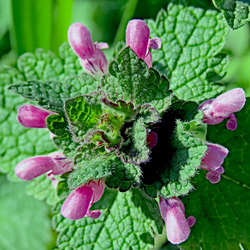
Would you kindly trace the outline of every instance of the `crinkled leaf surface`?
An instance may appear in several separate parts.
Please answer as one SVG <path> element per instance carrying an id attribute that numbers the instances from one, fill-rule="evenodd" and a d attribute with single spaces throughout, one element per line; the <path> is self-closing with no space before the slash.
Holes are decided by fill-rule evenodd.
<path id="1" fill-rule="evenodd" d="M 137 189 L 131 189 L 130 191 L 123 193 L 107 189 L 99 202 L 93 205 L 92 209 L 101 209 L 102 213 L 100 217 L 97 219 L 84 218 L 79 220 L 73 221 L 66 219 L 59 213 L 61 205 L 60 203 L 54 208 L 53 226 L 60 232 L 57 244 L 60 249 L 90 249 L 94 250 L 101 249 L 146 249 L 153 247 L 154 241 L 153 236 L 157 233 L 161 233 L 162 227 L 162 219 L 156 201 L 145 196 Z"/>
<path id="2" fill-rule="evenodd" d="M 65 103 L 65 110 L 70 123 L 70 128 L 74 135 L 75 134 L 79 138 L 83 137 L 88 130 L 95 126 L 100 119 L 102 114 L 102 108 L 100 102 L 97 102 L 96 99 L 90 96 L 79 96 L 77 97 L 72 99 L 68 99 Z"/>
<path id="3" fill-rule="evenodd" d="M 214 97 L 225 88 L 216 82 L 225 75 L 225 67 L 228 62 L 228 56 L 220 52 L 226 40 L 226 35 L 228 31 L 227 25 L 221 13 L 213 8 L 208 1 L 184 0 L 175 0 L 168 5 L 167 11 L 161 10 L 158 15 L 156 21 L 150 20 L 148 22 L 151 37 L 161 37 L 163 45 L 161 49 L 152 51 L 153 61 L 153 65 L 170 80 L 170 88 L 177 97 L 184 100 L 202 101 Z"/>
<path id="4" fill-rule="evenodd" d="M 5 67 L 0 69 L 0 107 L 1 111 L 0 126 L 0 140 L 1 144 L 0 151 L 0 167 L 1 171 L 8 173 L 8 177 L 13 180 L 17 180 L 13 170 L 17 163 L 26 158 L 36 155 L 45 155 L 55 150 L 53 143 L 50 139 L 48 131 L 45 129 L 27 129 L 18 124 L 16 119 L 17 109 L 22 105 L 28 102 L 21 97 L 7 90 L 10 84 L 15 83 L 20 83 L 26 81 L 33 81 L 37 80 L 46 81 L 50 80 L 63 82 L 71 86 L 72 85 L 83 94 L 87 94 L 96 88 L 96 82 L 92 77 L 82 74 L 82 70 L 77 58 L 71 49 L 68 44 L 64 43 L 59 50 L 60 58 L 51 52 L 47 52 L 42 49 L 37 49 L 35 53 L 26 53 L 19 58 L 17 63 L 18 67 L 18 70 L 11 67 Z M 82 83 L 87 81 L 89 84 L 83 86 Z M 80 74 L 80 76 L 75 76 Z"/>
<path id="5" fill-rule="evenodd" d="M 50 179 L 45 176 L 47 175 L 43 175 L 36 178 L 32 181 L 27 183 L 26 188 L 27 194 L 29 195 L 33 195 L 36 199 L 41 200 L 45 199 L 47 203 L 47 204 L 52 205 L 59 201 L 57 195 L 56 190 L 53 186 Z"/>
<path id="6" fill-rule="evenodd" d="M 59 113 L 63 113 L 63 109 L 64 101 L 71 98 L 78 96 L 82 94 L 88 93 L 89 89 L 85 87 L 89 85 L 93 88 L 93 92 L 96 88 L 99 83 L 90 76 L 82 74 L 81 76 L 75 76 L 68 78 L 65 82 L 55 81 L 48 81 L 44 82 L 36 80 L 37 81 L 30 81 L 22 83 L 15 84 L 10 86 L 9 90 L 13 92 L 21 95 L 25 98 L 31 100 L 38 101 L 38 105 L 46 109 Z"/>
<path id="7" fill-rule="evenodd" d="M 250 172 L 249 163 L 250 141 L 250 129 L 249 125 L 250 119 L 250 98 L 247 98 L 247 102 L 242 111 L 236 113 L 238 124 L 236 131 L 230 131 L 226 129 L 226 121 L 220 124 L 208 127 L 208 139 L 213 142 L 221 144 L 229 149 L 229 154 L 226 158 L 223 165 L 225 172 L 222 176 L 221 181 L 217 184 L 211 184 L 205 177 L 205 169 L 195 180 L 195 191 L 188 196 L 184 198 L 186 206 L 186 216 L 193 215 L 196 217 L 197 223 L 191 231 L 191 235 L 187 241 L 181 245 L 185 249 L 217 249 L 221 250 L 226 249 L 250 249 L 250 227 L 249 223 L 250 219 Z"/>
<path id="8" fill-rule="evenodd" d="M 105 183 L 110 188 L 119 188 L 120 191 L 127 191 L 134 184 L 138 183 L 141 173 L 139 167 L 132 164 L 122 162 L 121 159 L 113 155 L 103 156 L 98 156 L 98 151 L 88 150 L 87 153 L 85 148 L 85 151 L 78 154 L 75 158 L 75 164 L 77 167 L 73 172 L 69 174 L 68 184 L 71 189 L 74 189 L 83 184 L 93 179 L 106 178 Z M 84 148 L 81 149 L 84 150 Z"/>
<path id="9" fill-rule="evenodd" d="M 122 99 L 128 102 L 132 101 L 134 105 L 141 105 L 145 103 L 150 103 L 154 107 L 160 112 L 166 110 L 172 97 L 172 93 L 169 89 L 169 84 L 167 79 L 163 76 L 159 74 L 156 70 L 152 68 L 148 69 L 146 63 L 142 60 L 138 59 L 137 55 L 128 47 L 126 47 L 118 54 L 116 59 L 111 62 L 109 68 L 109 72 L 110 74 L 103 78 L 102 84 L 104 92 L 108 94 L 112 101 L 115 101 L 117 98 Z"/>
<path id="10" fill-rule="evenodd" d="M 42 250 L 51 248 L 52 240 L 53 240 L 50 223 L 48 216 L 49 210 L 45 203 L 37 200 L 29 196 L 25 193 L 25 183 L 10 183 L 5 176 L 1 174 L 0 179 L 0 219 L 1 223 L 0 228 L 0 249 L 5 250 L 15 249 L 22 250 L 33 249 Z"/>
<path id="11" fill-rule="evenodd" d="M 213 0 L 214 5 L 220 10 L 221 10 L 223 15 L 232 29 L 237 29 L 244 25 L 249 21 L 250 21 L 250 1 L 246 0 L 247 1 L 237 0 Z"/>

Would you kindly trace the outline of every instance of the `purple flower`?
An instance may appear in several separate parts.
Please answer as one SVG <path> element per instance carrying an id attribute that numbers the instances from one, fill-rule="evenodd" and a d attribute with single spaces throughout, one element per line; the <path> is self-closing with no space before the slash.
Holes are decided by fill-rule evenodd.
<path id="1" fill-rule="evenodd" d="M 190 232 L 190 228 L 194 225 L 196 221 L 194 217 L 192 216 L 191 216 L 186 219 L 185 216 L 185 209 L 183 204 L 179 198 L 175 197 L 166 199 L 161 197 L 160 196 L 159 202 L 159 206 L 161 214 L 164 220 L 165 220 L 167 235 L 168 240 L 173 244 L 179 244 L 185 241 L 189 236 Z"/>
<path id="2" fill-rule="evenodd" d="M 46 121 L 46 119 L 49 115 L 54 114 L 53 112 L 42 109 L 29 104 L 28 104 L 21 106 L 18 110 L 17 121 L 23 126 L 27 128 L 47 128 Z"/>
<path id="3" fill-rule="evenodd" d="M 205 169 L 209 171 L 206 175 L 206 177 L 210 182 L 214 184 L 219 182 L 221 178 L 221 174 L 225 173 L 224 172 L 224 168 L 220 165 L 222 165 L 226 156 L 228 155 L 229 151 L 228 149 L 220 145 L 216 144 L 208 143 L 207 145 L 208 147 L 204 157 L 202 159 L 200 168 L 201 168 Z"/>
<path id="4" fill-rule="evenodd" d="M 73 164 L 71 160 L 67 158 L 60 152 L 54 152 L 47 156 L 37 156 L 26 159 L 17 164 L 15 168 L 15 173 L 20 179 L 25 180 L 31 180 L 49 171 L 51 171 L 49 174 L 57 175 L 65 173 L 71 171 L 73 167 Z M 54 176 L 50 176 L 48 177 L 52 177 Z"/>
<path id="5" fill-rule="evenodd" d="M 69 27 L 68 32 L 68 39 L 70 44 L 72 48 L 76 54 L 80 59 L 80 63 L 83 68 L 88 72 L 92 74 L 96 74 L 96 73 L 100 75 L 106 74 L 108 71 L 108 65 L 107 60 L 104 54 L 100 49 L 105 49 L 109 47 L 107 43 L 99 43 L 95 42 L 94 45 L 92 40 L 91 35 L 87 27 L 80 23 L 74 23 Z"/>
<path id="6" fill-rule="evenodd" d="M 152 56 L 150 52 L 150 48 L 156 50 L 160 48 L 161 48 L 162 43 L 160 38 L 158 37 L 149 40 L 149 36 L 150 32 L 146 22 L 143 21 L 138 19 L 134 19 L 134 20 L 129 21 L 126 31 L 126 44 L 137 54 L 138 58 L 144 60 L 147 64 L 149 68 L 152 67 Z"/>
<path id="7" fill-rule="evenodd" d="M 208 100 L 202 103 L 199 107 L 200 110 L 203 111 L 204 117 L 203 119 L 204 123 L 211 124 L 211 125 L 220 123 L 225 119 L 229 118 L 229 119 L 226 124 L 227 129 L 234 131 L 237 127 L 237 119 L 234 113 L 240 111 L 243 107 L 244 106 L 246 101 L 245 94 L 244 90 L 240 88 L 236 88 L 218 96 L 217 98 Z"/>
<path id="8" fill-rule="evenodd" d="M 105 186 L 102 180 L 98 180 L 94 181 L 91 181 L 88 183 L 79 187 L 72 192 L 67 198 L 64 202 L 62 207 L 61 209 L 61 213 L 63 216 L 72 220 L 75 220 L 83 218 L 85 216 L 87 216 L 94 219 L 98 218 L 101 214 L 101 210 L 94 210 L 90 211 L 92 204 L 96 202 L 100 199 L 103 194 Z"/>

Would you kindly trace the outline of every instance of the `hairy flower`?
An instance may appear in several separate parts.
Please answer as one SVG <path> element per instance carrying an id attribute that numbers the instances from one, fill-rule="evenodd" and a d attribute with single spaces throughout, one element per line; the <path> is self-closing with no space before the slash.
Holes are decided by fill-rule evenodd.
<path id="1" fill-rule="evenodd" d="M 109 47 L 107 43 L 96 43 L 98 42 L 93 43 L 90 32 L 87 27 L 80 23 L 74 23 L 69 27 L 68 32 L 68 39 L 70 44 L 72 48 L 76 54 L 80 59 L 80 63 L 83 68 L 88 72 L 92 74 L 97 74 L 102 75 L 108 73 L 108 65 L 107 60 L 104 54 L 100 49 L 105 49 Z"/>
<path id="2" fill-rule="evenodd" d="M 67 198 L 64 202 L 62 207 L 61 209 L 61 213 L 63 216 L 72 220 L 75 220 L 83 218 L 85 216 L 87 216 L 94 219 L 98 218 L 101 214 L 101 210 L 92 210 L 90 211 L 92 204 L 96 202 L 100 199 L 103 194 L 105 186 L 102 180 L 97 180 L 95 181 L 90 181 L 90 182 L 75 189 Z"/>
<path id="3" fill-rule="evenodd" d="M 179 244 L 185 241 L 189 236 L 190 232 L 190 228 L 194 225 L 196 221 L 194 217 L 192 216 L 191 216 L 186 219 L 185 216 L 185 208 L 181 200 L 176 197 L 166 199 L 161 197 L 160 196 L 159 205 L 160 211 L 163 218 L 165 220 L 167 235 L 168 240 L 173 244 Z"/>
<path id="4" fill-rule="evenodd" d="M 206 175 L 206 177 L 210 182 L 214 184 L 219 182 L 221 178 L 221 174 L 225 173 L 224 172 L 224 168 L 220 165 L 222 165 L 226 156 L 228 155 L 229 151 L 228 149 L 222 146 L 217 144 L 207 143 L 208 147 L 204 157 L 202 159 L 200 168 L 201 168 L 205 169 L 209 171 Z"/>
<path id="5" fill-rule="evenodd" d="M 47 128 L 46 121 L 46 119 L 49 115 L 54 114 L 53 112 L 40 108 L 34 106 L 29 104 L 28 104 L 21 106 L 18 110 L 17 119 L 19 123 L 23 126 L 27 128 Z"/>
<path id="6" fill-rule="evenodd" d="M 17 164 L 15 168 L 15 173 L 20 179 L 25 180 L 31 180 L 41 175 L 50 171 L 50 174 L 57 175 L 62 174 L 68 172 L 72 170 L 73 166 L 72 160 L 71 160 L 67 158 L 60 152 L 54 152 L 46 156 L 37 156 L 26 159 Z"/>
<path id="7" fill-rule="evenodd" d="M 237 119 L 234 113 L 240 111 L 243 107 L 244 106 L 246 101 L 245 94 L 244 90 L 240 88 L 236 88 L 218 96 L 217 98 L 208 100 L 202 103 L 199 107 L 200 110 L 203 111 L 204 117 L 203 119 L 204 123 L 211 124 L 211 125 L 220 123 L 225 119 L 229 118 L 229 119 L 226 124 L 227 129 L 234 131 L 237 127 Z"/>
<path id="8" fill-rule="evenodd" d="M 146 62 L 149 68 L 152 67 L 152 56 L 150 52 L 150 48 L 156 50 L 160 48 L 161 48 L 162 43 L 160 38 L 158 37 L 151 39 L 149 39 L 149 35 L 150 33 L 149 29 L 147 25 L 144 21 L 138 19 L 134 19 L 134 20 L 129 21 L 126 31 L 126 44 L 136 53 L 138 57 Z"/>

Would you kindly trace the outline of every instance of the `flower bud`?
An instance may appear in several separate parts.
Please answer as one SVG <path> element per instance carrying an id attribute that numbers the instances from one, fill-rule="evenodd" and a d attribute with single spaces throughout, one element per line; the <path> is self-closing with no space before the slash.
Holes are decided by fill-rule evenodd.
<path id="1" fill-rule="evenodd" d="M 167 212 L 166 219 L 166 223 L 167 237 L 169 241 L 173 244 L 179 244 L 183 242 L 188 238 L 190 233 L 190 229 L 187 221 L 183 212 L 180 207 L 173 207 Z"/>
<path id="2" fill-rule="evenodd" d="M 94 210 L 90 211 L 92 204 L 96 202 L 100 199 L 103 194 L 105 186 L 102 180 L 97 180 L 99 181 L 90 181 L 90 182 L 79 187 L 70 194 L 65 201 L 61 209 L 61 213 L 63 216 L 72 220 L 76 220 L 85 217 L 83 216 L 87 216 L 93 219 L 97 218 L 101 215 L 101 211 L 99 210 Z"/>
<path id="3" fill-rule="evenodd" d="M 47 156 L 35 156 L 37 157 L 32 157 L 24 160 L 17 164 L 16 168 L 15 169 L 15 173 L 20 179 L 25 180 L 31 180 L 53 169 L 55 165 L 55 163 L 51 157 Z"/>
<path id="4" fill-rule="evenodd" d="M 92 74 L 96 74 L 96 73 L 100 75 L 106 74 L 108 71 L 108 65 L 107 60 L 104 54 L 100 49 L 104 49 L 108 48 L 108 44 L 106 43 L 93 43 L 90 32 L 89 31 L 87 27 L 80 23 L 74 23 L 69 27 L 68 32 L 68 38 L 70 45 L 76 54 L 80 59 L 80 63 L 83 68 L 88 72 Z"/>
<path id="5" fill-rule="evenodd" d="M 167 235 L 168 240 L 173 244 L 179 244 L 185 241 L 188 237 L 190 233 L 190 227 L 194 225 L 196 221 L 194 217 L 192 216 L 191 216 L 186 219 L 185 216 L 185 208 L 181 200 L 176 197 L 166 199 L 161 197 L 160 196 L 159 205 L 160 211 L 163 218 L 165 220 Z"/>
<path id="6" fill-rule="evenodd" d="M 51 170 L 51 174 L 56 175 L 65 173 L 71 171 L 73 166 L 72 160 L 71 160 L 67 158 L 60 152 L 54 152 L 47 156 L 37 156 L 26 159 L 17 164 L 16 169 L 15 167 L 15 172 L 18 177 L 23 180 L 31 180 Z"/>
<path id="7" fill-rule="evenodd" d="M 92 198 L 93 200 L 93 191 L 91 187 L 84 186 L 80 186 L 71 193 L 64 202 L 62 207 L 61 209 L 61 213 L 63 216 L 72 220 L 76 220 L 84 217 L 87 213 L 91 204 Z"/>
<path id="8" fill-rule="evenodd" d="M 149 36 L 150 32 L 146 22 L 143 21 L 138 19 L 134 19 L 134 20 L 129 21 L 126 31 L 126 45 L 130 47 L 136 54 L 138 58 L 143 60 L 147 63 L 148 67 L 152 67 L 152 56 L 150 52 L 150 48 L 156 50 L 160 48 L 162 44 L 161 39 L 157 37 L 149 40 Z"/>
<path id="9" fill-rule="evenodd" d="M 46 118 L 50 115 L 55 113 L 39 108 L 29 104 L 27 104 L 22 106 L 18 109 L 17 121 L 18 120 L 21 125 L 27 128 L 45 128 L 47 127 L 46 122 Z"/>

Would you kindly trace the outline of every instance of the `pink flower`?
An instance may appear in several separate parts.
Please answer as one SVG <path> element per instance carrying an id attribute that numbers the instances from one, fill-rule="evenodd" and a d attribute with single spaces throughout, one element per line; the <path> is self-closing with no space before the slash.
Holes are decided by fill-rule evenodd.
<path id="1" fill-rule="evenodd" d="M 209 171 L 206 175 L 206 177 L 210 182 L 214 184 L 219 182 L 221 178 L 221 174 L 225 173 L 224 172 L 224 168 L 220 165 L 222 165 L 226 156 L 228 155 L 229 151 L 228 149 L 220 145 L 216 144 L 208 143 L 207 145 L 208 147 L 204 157 L 202 159 L 202 163 L 200 167 Z"/>
<path id="2" fill-rule="evenodd" d="M 17 120 L 18 120 L 21 125 L 27 128 L 47 128 L 46 121 L 46 119 L 49 115 L 54 114 L 53 112 L 42 109 L 29 104 L 28 104 L 21 106 L 18 110 Z"/>
<path id="3" fill-rule="evenodd" d="M 161 48 L 162 43 L 160 38 L 158 37 L 151 39 L 149 39 L 149 35 L 150 33 L 149 29 L 147 25 L 144 21 L 138 19 L 134 19 L 134 20 L 129 21 L 126 31 L 126 44 L 137 54 L 138 58 L 144 60 L 147 64 L 149 68 L 152 67 L 152 56 L 150 52 L 150 48 L 156 50 L 160 48 Z"/>
<path id="4" fill-rule="evenodd" d="M 203 119 L 204 123 L 211 124 L 211 125 L 220 123 L 225 119 L 229 118 L 229 119 L 226 124 L 227 129 L 234 131 L 237 127 L 237 119 L 234 113 L 240 111 L 243 107 L 244 106 L 246 101 L 245 94 L 244 90 L 240 88 L 236 88 L 218 96 L 217 98 L 208 100 L 202 103 L 199 107 L 200 110 L 203 111 L 204 117 Z"/>
<path id="5" fill-rule="evenodd" d="M 96 73 L 100 75 L 106 74 L 108 71 L 108 65 L 107 60 L 104 54 L 100 49 L 105 49 L 109 47 L 107 43 L 99 43 L 95 42 L 94 45 L 92 40 L 91 35 L 87 27 L 80 23 L 74 23 L 69 27 L 68 32 L 68 39 L 70 44 L 72 48 L 76 54 L 80 59 L 81 66 L 88 72 L 92 74 Z"/>
<path id="6" fill-rule="evenodd" d="M 173 244 L 179 244 L 185 241 L 189 236 L 190 232 L 190 228 L 194 225 L 196 221 L 194 217 L 192 216 L 191 216 L 186 219 L 185 216 L 185 209 L 183 204 L 179 198 L 175 197 L 166 199 L 161 197 L 160 196 L 159 205 L 160 211 L 162 216 L 165 221 L 167 233 L 167 237 L 169 241 Z"/>
<path id="7" fill-rule="evenodd" d="M 37 156 L 26 159 L 17 164 L 16 168 L 15 169 L 15 173 L 20 179 L 25 180 L 31 180 L 51 170 L 50 174 L 57 175 L 62 174 L 68 172 L 72 170 L 73 166 L 72 160 L 68 159 L 60 152 L 55 152 L 53 153 L 52 153 L 47 156 Z M 48 176 L 51 178 L 54 176 Z"/>
<path id="8" fill-rule="evenodd" d="M 85 216 L 87 216 L 94 219 L 98 218 L 101 214 L 101 210 L 94 210 L 90 211 L 92 204 L 96 202 L 100 199 L 103 194 L 105 187 L 104 183 L 100 180 L 95 180 L 97 181 L 91 181 L 88 183 L 79 187 L 72 192 L 67 198 L 64 202 L 62 207 L 61 209 L 61 213 L 63 216 L 72 220 L 75 220 L 83 218 Z"/>

